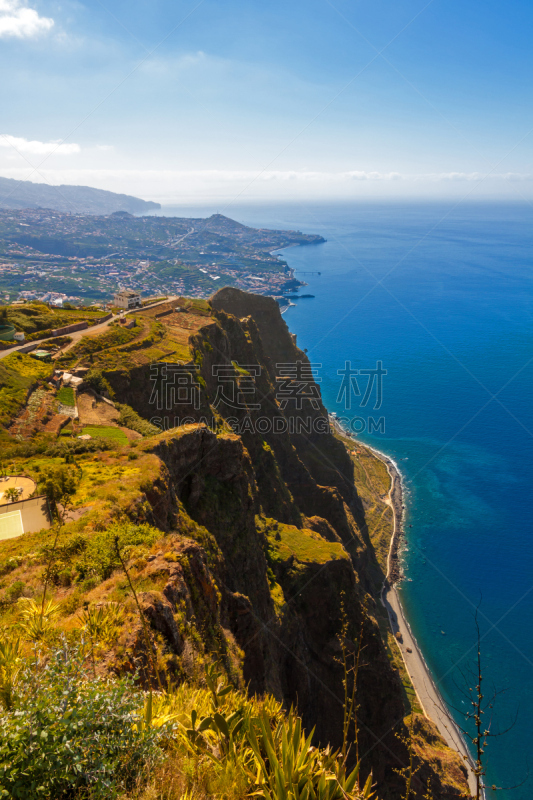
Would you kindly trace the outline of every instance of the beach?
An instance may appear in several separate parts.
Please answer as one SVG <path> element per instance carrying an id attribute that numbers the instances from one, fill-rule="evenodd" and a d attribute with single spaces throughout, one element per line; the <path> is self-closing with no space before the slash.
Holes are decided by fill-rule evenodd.
<path id="1" fill-rule="evenodd" d="M 403 534 L 404 509 L 402 477 L 398 467 L 392 458 L 368 444 L 363 445 L 386 465 L 391 481 L 387 501 L 393 511 L 393 527 L 387 561 L 387 573 L 381 592 L 381 601 L 387 612 L 391 629 L 401 653 L 407 671 L 421 707 L 425 716 L 434 722 L 440 734 L 450 748 L 458 752 L 465 761 L 468 771 L 468 781 L 471 794 L 476 795 L 476 780 L 472 771 L 475 766 L 462 734 L 450 714 L 425 661 L 407 620 L 395 584 L 402 578 L 401 571 L 400 553 Z M 329 416 L 330 422 L 341 435 L 353 438 L 349 432 L 345 431 L 335 416 Z"/>
<path id="2" fill-rule="evenodd" d="M 425 715 L 435 723 L 441 735 L 451 749 L 456 750 L 468 763 L 470 792 L 475 795 L 476 787 L 475 777 L 472 771 L 474 764 L 463 737 L 456 724 L 451 717 L 444 701 L 434 682 L 430 672 L 406 619 L 395 583 L 401 578 L 400 549 L 403 532 L 403 522 L 404 510 L 402 481 L 400 472 L 394 461 L 385 454 L 368 445 L 364 445 L 385 463 L 391 479 L 389 501 L 393 511 L 393 529 L 388 557 L 387 574 L 381 593 L 381 600 L 387 611 L 392 632 L 395 637 L 420 705 Z M 399 632 L 401 641 L 396 636 Z"/>

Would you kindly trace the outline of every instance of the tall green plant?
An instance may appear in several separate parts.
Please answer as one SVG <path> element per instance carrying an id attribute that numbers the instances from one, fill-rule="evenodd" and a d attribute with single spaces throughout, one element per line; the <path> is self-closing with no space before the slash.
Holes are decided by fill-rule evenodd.
<path id="1" fill-rule="evenodd" d="M 0 636 L 0 702 L 6 711 L 10 711 L 13 707 L 16 689 L 18 684 L 23 665 L 20 638 L 12 638 L 4 631 Z"/>
<path id="2" fill-rule="evenodd" d="M 338 639 L 342 655 L 341 662 L 343 670 L 343 688 L 344 692 L 343 705 L 343 735 L 341 752 L 344 763 L 346 763 L 351 746 L 350 737 L 350 730 L 353 730 L 353 741 L 355 748 L 356 763 L 359 763 L 359 739 L 358 712 L 359 706 L 357 702 L 358 678 L 361 661 L 362 646 L 366 609 L 363 604 L 359 635 L 353 642 L 353 648 L 349 633 L 349 622 L 345 604 L 345 593 L 341 592 L 340 606 L 341 618 L 341 629 Z"/>
<path id="3" fill-rule="evenodd" d="M 53 634 L 55 619 L 60 615 L 61 605 L 50 600 L 45 602 L 38 602 L 31 598 L 23 598 L 18 599 L 21 619 L 20 626 L 25 639 L 35 642 L 49 642 Z"/>
<path id="4" fill-rule="evenodd" d="M 78 618 L 82 629 L 89 639 L 91 651 L 91 658 L 93 666 L 93 674 L 96 675 L 96 655 L 98 648 L 114 641 L 118 636 L 124 616 L 122 609 L 115 603 L 110 603 L 106 605 L 97 607 L 93 606 L 78 612 Z"/>
<path id="5" fill-rule="evenodd" d="M 251 728 L 248 737 L 254 756 L 256 769 L 251 774 L 258 788 L 253 794 L 266 800 L 346 800 L 355 796 L 368 800 L 373 796 L 371 775 L 367 780 L 361 792 L 357 790 L 359 763 L 348 775 L 345 764 L 337 751 L 331 751 L 329 747 L 323 750 L 311 746 L 314 730 L 306 737 L 302 729 L 301 719 L 291 710 L 287 717 L 279 722 L 272 731 L 268 717 L 264 714 L 258 719 L 258 725 Z"/>

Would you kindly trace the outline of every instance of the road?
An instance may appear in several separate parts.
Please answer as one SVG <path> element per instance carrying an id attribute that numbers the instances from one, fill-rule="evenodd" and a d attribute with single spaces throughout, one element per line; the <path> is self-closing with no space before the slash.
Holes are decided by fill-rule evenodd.
<path id="1" fill-rule="evenodd" d="M 112 322 L 121 316 L 121 314 L 113 316 L 110 320 L 95 326 L 68 334 L 72 338 L 72 342 L 61 351 L 64 352 L 72 347 L 81 339 L 85 336 L 103 332 Z M 8 355 L 17 352 L 31 344 L 38 345 L 55 337 L 48 336 L 41 339 L 30 342 L 26 342 L 19 346 L 6 350 L 0 351 L 0 360 L 4 358 Z M 174 296 L 170 296 L 166 299 L 152 304 L 139 309 L 132 309 L 129 313 L 136 313 L 151 309 L 169 302 L 178 299 L 178 295 Z"/>
<path id="2" fill-rule="evenodd" d="M 94 332 L 101 332 L 106 329 L 113 320 L 117 318 L 115 315 L 113 318 L 103 323 L 78 331 L 68 334 L 73 339 L 71 346 L 79 341 L 85 335 L 93 335 Z M 15 353 L 26 347 L 30 344 L 39 346 L 38 345 L 46 341 L 50 341 L 50 339 L 55 337 L 48 336 L 41 339 L 30 342 L 26 342 L 19 346 L 6 350 L 0 351 L 0 359 L 4 358 L 8 355 Z"/>
<path id="3" fill-rule="evenodd" d="M 193 233 L 194 233 L 195 228 L 191 228 L 189 231 L 170 243 L 169 244 L 170 247 L 173 247 L 181 242 L 186 238 Z"/>

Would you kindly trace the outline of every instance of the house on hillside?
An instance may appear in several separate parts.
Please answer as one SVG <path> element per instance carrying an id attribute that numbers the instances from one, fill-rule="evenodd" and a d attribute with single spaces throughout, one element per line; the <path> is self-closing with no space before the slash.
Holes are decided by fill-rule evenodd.
<path id="1" fill-rule="evenodd" d="M 128 310 L 134 308 L 139 308 L 142 306 L 140 294 L 130 290 L 121 290 L 114 295 L 114 306 Z"/>

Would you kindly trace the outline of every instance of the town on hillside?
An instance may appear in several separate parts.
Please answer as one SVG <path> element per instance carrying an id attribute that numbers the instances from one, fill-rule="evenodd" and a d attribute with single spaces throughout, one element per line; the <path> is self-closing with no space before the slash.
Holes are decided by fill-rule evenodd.
<path id="1" fill-rule="evenodd" d="M 106 216 L 63 213 L 49 209 L 0 209 L 0 302 L 8 303 L 19 300 L 36 300 L 56 305 L 104 303 L 120 288 L 146 295 L 185 295 L 206 298 L 223 285 L 232 286 L 259 294 L 280 295 L 301 285 L 285 261 L 274 252 L 298 244 L 316 244 L 324 241 L 322 237 L 293 231 L 279 231 L 251 228 L 218 214 L 205 219 L 147 216 L 137 217 L 125 212 L 116 212 Z"/>

